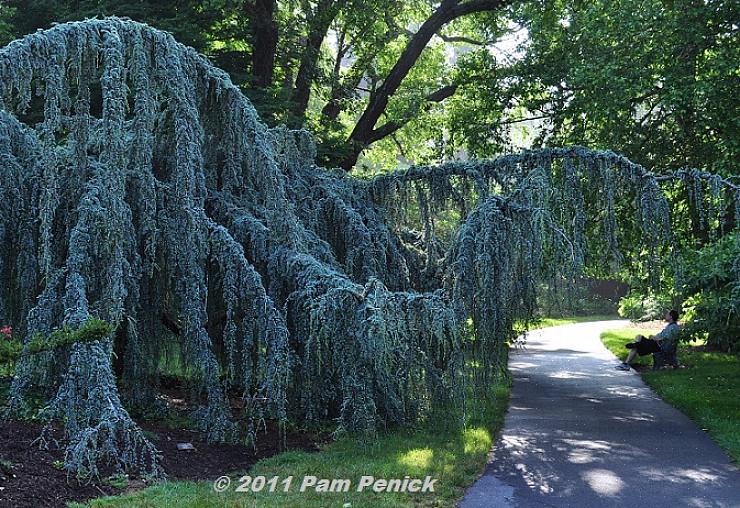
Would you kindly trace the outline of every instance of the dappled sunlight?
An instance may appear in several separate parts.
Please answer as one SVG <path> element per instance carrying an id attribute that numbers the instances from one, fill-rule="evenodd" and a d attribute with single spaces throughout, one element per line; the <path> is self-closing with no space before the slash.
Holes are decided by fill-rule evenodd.
<path id="1" fill-rule="evenodd" d="M 601 451 L 608 451 L 612 450 L 613 445 L 605 441 L 583 440 L 565 439 L 561 439 L 562 442 L 574 447 L 583 448 L 590 450 Z"/>
<path id="2" fill-rule="evenodd" d="M 512 369 L 517 369 L 517 370 L 521 369 L 536 368 L 537 366 L 536 364 L 528 362 L 519 362 L 515 361 L 513 362 L 509 362 L 509 368 Z"/>
<path id="3" fill-rule="evenodd" d="M 684 428 L 685 438 L 676 432 L 685 425 L 641 380 L 639 376 L 614 370 L 615 361 L 607 350 L 597 351 L 595 345 L 583 339 L 577 346 L 543 338 L 542 342 L 529 342 L 527 352 L 516 353 L 510 364 L 514 379 L 514 387 L 507 425 L 497 443 L 492 468 L 497 480 L 514 489 L 515 495 L 506 499 L 521 501 L 523 506 L 569 506 L 564 500 L 572 501 L 571 505 L 586 508 L 602 506 L 629 506 L 628 499 L 650 502 L 652 498 L 672 501 L 665 506 L 736 506 L 723 500 L 728 499 L 728 471 L 715 466 L 716 459 L 686 452 L 686 445 L 701 451 L 701 441 L 691 441 L 697 437 Z M 702 379 L 726 377 L 721 371 L 706 373 Z M 509 506 L 485 501 L 478 506 Z M 721 491 L 720 503 L 712 496 Z M 586 349 L 579 353 L 569 347 Z M 708 503 L 701 498 L 714 500 Z"/>
<path id="4" fill-rule="evenodd" d="M 605 387 L 605 390 L 611 395 L 628 397 L 633 400 L 638 399 L 642 400 L 651 399 L 659 399 L 649 390 L 641 386 L 639 387 L 624 385 L 616 385 Z"/>
<path id="5" fill-rule="evenodd" d="M 520 457 L 532 454 L 538 454 L 545 455 L 545 450 L 535 446 L 537 439 L 534 437 L 527 437 L 520 435 L 502 435 L 501 440 L 502 444 L 509 452 L 513 457 Z"/>
<path id="6" fill-rule="evenodd" d="M 398 463 L 414 471 L 419 471 L 428 470 L 434 456 L 434 451 L 429 448 L 415 448 L 399 455 Z"/>
<path id="7" fill-rule="evenodd" d="M 550 374 L 547 377 L 555 379 L 586 379 L 592 377 L 586 373 L 582 372 L 578 372 L 565 370 L 561 370 Z"/>
<path id="8" fill-rule="evenodd" d="M 466 454 L 479 453 L 488 451 L 492 444 L 492 440 L 489 432 L 482 428 L 470 428 L 463 431 L 463 452 Z"/>
<path id="9" fill-rule="evenodd" d="M 553 449 L 564 454 L 567 461 L 574 464 L 587 464 L 597 462 L 612 462 L 616 460 L 639 460 L 649 455 L 637 447 L 623 443 L 600 440 L 574 439 L 573 437 L 560 438 L 553 445 Z"/>
<path id="10" fill-rule="evenodd" d="M 651 413 L 641 412 L 634 412 L 628 415 L 613 415 L 610 419 L 614 421 L 625 422 L 651 422 L 656 421 L 655 415 Z"/>
<path id="11" fill-rule="evenodd" d="M 600 455 L 606 454 L 612 449 L 610 444 L 602 441 L 598 442 L 597 441 L 581 440 L 564 439 L 560 442 L 567 444 L 569 446 L 563 446 L 557 444 L 553 447 L 557 450 L 567 453 L 566 461 L 575 464 L 587 464 L 595 462 L 603 462 L 605 458 Z"/>
<path id="12" fill-rule="evenodd" d="M 687 506 L 694 508 L 710 508 L 715 506 L 713 502 L 708 500 L 695 497 L 692 497 L 685 500 Z"/>
<path id="13" fill-rule="evenodd" d="M 625 483 L 617 474 L 612 471 L 604 469 L 594 469 L 583 472 L 581 476 L 591 489 L 603 496 L 610 497 L 615 497 L 624 489 Z"/>
<path id="14" fill-rule="evenodd" d="M 692 483 L 697 484 L 710 484 L 719 481 L 721 477 L 721 472 L 708 468 L 669 468 L 662 469 L 645 469 L 640 472 L 652 480 L 659 481 L 665 481 L 682 484 Z"/>
<path id="15" fill-rule="evenodd" d="M 517 463 L 515 466 L 520 473 L 523 480 L 530 489 L 535 490 L 543 494 L 550 494 L 554 492 L 554 488 L 552 487 L 552 483 L 557 481 L 559 477 L 553 474 L 546 475 L 536 470 L 532 471 L 523 463 Z"/>
<path id="16" fill-rule="evenodd" d="M 529 488 L 544 493 L 555 491 L 562 493 L 564 489 L 569 488 L 570 482 L 560 481 L 553 471 L 553 465 L 562 460 L 575 465 L 609 464 L 615 460 L 622 461 L 634 461 L 637 465 L 649 455 L 637 447 L 621 443 L 600 440 L 578 439 L 579 432 L 554 431 L 552 432 L 526 435 L 519 434 L 515 435 L 509 434 L 502 436 L 500 444 L 511 458 L 519 474 Z M 598 470 L 590 470 L 587 482 L 590 488 L 603 495 L 611 495 L 622 486 L 615 478 L 610 477 L 599 468 Z M 553 444 L 542 447 L 543 439 Z"/>
<path id="17" fill-rule="evenodd" d="M 584 439 L 579 431 L 553 430 L 549 432 L 525 433 L 503 433 L 499 442 L 500 451 L 506 454 L 512 471 L 516 471 L 516 476 L 528 489 L 541 495 L 555 494 L 562 497 L 579 488 L 587 488 L 601 498 L 618 498 L 626 493 L 630 479 L 623 477 L 624 467 L 640 476 L 656 482 L 668 482 L 710 487 L 714 482 L 722 482 L 723 472 L 704 467 L 686 468 L 647 469 L 643 465 L 654 455 L 651 451 L 643 447 L 622 442 L 600 439 Z M 654 417 L 648 413 L 636 411 L 623 417 L 622 421 L 653 421 Z M 563 476 L 557 465 L 561 459 L 574 466 L 574 476 Z M 622 463 L 618 469 L 611 466 L 617 463 Z M 691 506 L 703 506 L 692 502 Z"/>
<path id="18" fill-rule="evenodd" d="M 501 438 L 500 442 L 509 456 L 513 459 L 514 467 L 517 471 L 519 476 L 529 488 L 542 494 L 552 494 L 560 478 L 548 468 L 536 466 L 540 464 L 544 464 L 552 461 L 554 457 L 543 448 L 536 446 L 537 442 L 542 440 L 540 435 L 504 434 Z"/>
<path id="19" fill-rule="evenodd" d="M 567 458 L 568 461 L 574 464 L 586 464 L 594 462 L 601 461 L 601 459 L 594 456 L 594 454 L 590 452 L 582 450 L 578 450 L 570 453 Z"/>

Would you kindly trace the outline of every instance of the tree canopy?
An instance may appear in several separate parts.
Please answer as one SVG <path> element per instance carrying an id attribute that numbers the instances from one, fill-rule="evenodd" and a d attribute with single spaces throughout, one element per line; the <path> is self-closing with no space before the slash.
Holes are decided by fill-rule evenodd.
<path id="1" fill-rule="evenodd" d="M 269 125 L 285 124 L 292 128 L 308 128 L 316 138 L 320 164 L 350 168 L 361 150 L 360 166 L 374 172 L 403 163 L 438 163 L 464 156 L 492 157 L 522 146 L 544 147 L 576 144 L 595 149 L 612 149 L 658 172 L 694 167 L 728 176 L 736 173 L 740 113 L 734 93 L 738 88 L 737 2 L 731 0 L 622 2 L 559 0 L 516 2 L 493 0 L 396 1 L 360 0 L 214 0 L 203 1 L 7 0 L 0 9 L 0 42 L 6 42 L 58 22 L 110 15 L 125 16 L 171 32 L 177 39 L 209 57 L 215 65 L 227 71 Z"/>
<path id="2" fill-rule="evenodd" d="M 685 167 L 699 167 L 726 175 L 735 174 L 740 130 L 740 113 L 735 95 L 740 83 L 737 63 L 740 56 L 737 20 L 740 15 L 737 2 L 680 0 L 668 2 L 656 0 L 645 2 L 560 1 L 544 2 L 521 2 L 512 13 L 513 22 L 529 34 L 523 58 L 499 70 L 493 88 L 497 94 L 483 94 L 471 115 L 478 115 L 478 122 L 491 122 L 493 128 L 511 119 L 538 118 L 541 127 L 534 145 L 580 144 L 596 148 L 609 147 L 660 172 Z M 495 138 L 476 142 L 478 156 L 496 153 Z M 477 124 L 464 117 L 460 129 L 476 140 L 472 126 Z"/>

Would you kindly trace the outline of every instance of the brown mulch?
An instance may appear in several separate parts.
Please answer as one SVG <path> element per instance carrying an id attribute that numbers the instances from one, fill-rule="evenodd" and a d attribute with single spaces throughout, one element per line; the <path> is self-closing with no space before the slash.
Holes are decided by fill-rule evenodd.
<path id="1" fill-rule="evenodd" d="M 215 479 L 230 472 L 246 470 L 260 459 L 272 456 L 288 449 L 293 450 L 318 451 L 325 439 L 316 435 L 293 432 L 286 433 L 284 442 L 277 427 L 269 424 L 266 432 L 260 432 L 254 447 L 230 444 L 210 444 L 202 440 L 198 432 L 186 429 L 171 429 L 166 427 L 143 424 L 142 429 L 155 432 L 158 438 L 154 442 L 163 455 L 162 464 L 169 478 L 180 479 Z M 194 451 L 177 451 L 177 443 L 193 443 Z"/>
<path id="2" fill-rule="evenodd" d="M 29 508 L 64 507 L 68 501 L 82 502 L 96 497 L 119 494 L 121 490 L 99 481 L 81 485 L 73 478 L 68 479 L 66 473 L 53 465 L 63 460 L 63 450 L 40 450 L 38 444 L 32 444 L 41 433 L 42 426 L 37 423 L 22 421 L 0 421 L 0 504 L 2 508 Z M 199 433 L 184 429 L 172 429 L 164 426 L 144 423 L 142 428 L 157 435 L 152 440 L 163 455 L 162 464 L 169 479 L 212 480 L 231 472 L 246 470 L 260 459 L 274 455 L 286 449 L 317 451 L 322 440 L 319 436 L 290 432 L 283 439 L 275 426 L 268 425 L 267 431 L 259 434 L 255 448 L 229 444 L 209 444 L 201 439 Z M 131 480 L 125 491 L 146 487 L 146 482 L 140 480 Z M 191 442 L 195 449 L 191 451 L 177 451 L 177 443 Z M 11 468 L 9 473 L 4 466 L 9 461 Z M 61 432 L 56 431 L 54 437 L 61 438 Z"/>

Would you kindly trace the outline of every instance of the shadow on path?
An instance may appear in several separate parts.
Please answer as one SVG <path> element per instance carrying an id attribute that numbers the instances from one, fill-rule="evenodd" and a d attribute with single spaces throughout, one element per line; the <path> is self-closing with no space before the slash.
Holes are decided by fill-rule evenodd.
<path id="1" fill-rule="evenodd" d="M 513 378 L 512 397 L 502 432 L 495 445 L 493 459 L 482 476 L 468 491 L 460 508 L 505 507 L 704 507 L 740 508 L 740 473 L 723 451 L 687 417 L 658 398 L 635 373 L 615 370 L 618 361 L 599 341 L 601 331 L 626 326 L 626 321 L 606 321 L 563 326 L 530 332 L 526 348 L 511 352 L 509 365 Z"/>

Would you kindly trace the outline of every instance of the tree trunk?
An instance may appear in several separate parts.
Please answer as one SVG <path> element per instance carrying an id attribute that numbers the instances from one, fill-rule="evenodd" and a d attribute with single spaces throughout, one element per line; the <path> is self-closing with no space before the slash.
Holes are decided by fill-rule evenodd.
<path id="1" fill-rule="evenodd" d="M 309 23 L 309 31 L 305 49 L 302 55 L 292 95 L 292 106 L 291 110 L 292 118 L 290 122 L 293 127 L 301 127 L 305 119 L 305 114 L 308 106 L 312 84 L 315 77 L 317 65 L 320 54 L 321 45 L 327 34 L 332 22 L 338 13 L 338 3 L 333 0 L 321 0 L 318 5 Z"/>
<path id="2" fill-rule="evenodd" d="M 381 86 L 371 96 L 368 105 L 354 128 L 347 141 L 351 148 L 350 153 L 342 163 L 342 167 L 348 171 L 354 166 L 360 153 L 377 137 L 374 131 L 376 123 L 387 107 L 390 98 L 397 90 L 433 36 L 446 24 L 453 20 L 471 13 L 494 10 L 505 6 L 510 0 L 471 0 L 463 2 L 456 0 L 443 0 L 437 9 L 422 25 L 409 41 L 401 55 Z"/>
<path id="3" fill-rule="evenodd" d="M 338 79 L 333 82 L 329 100 L 322 109 L 322 116 L 329 121 L 336 121 L 343 109 L 342 102 L 345 99 L 349 99 L 360 84 L 365 74 L 366 70 L 383 47 L 393 41 L 401 32 L 401 30 L 389 28 L 385 34 L 382 41 L 373 48 L 373 51 L 363 54 L 355 61 L 342 78 Z"/>
<path id="4" fill-rule="evenodd" d="M 252 58 L 252 71 L 254 79 L 254 86 L 261 88 L 267 88 L 272 84 L 278 37 L 278 28 L 274 18 L 277 0 L 255 0 L 254 11 L 250 16 L 254 36 Z"/>

